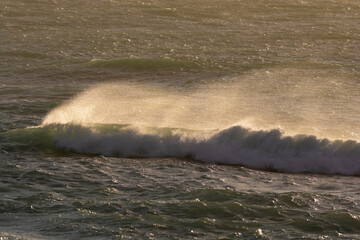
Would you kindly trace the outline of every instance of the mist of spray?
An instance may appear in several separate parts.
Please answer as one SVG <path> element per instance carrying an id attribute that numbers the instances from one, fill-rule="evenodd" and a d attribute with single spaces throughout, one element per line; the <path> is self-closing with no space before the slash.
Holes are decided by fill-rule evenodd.
<path id="1" fill-rule="evenodd" d="M 214 82 L 209 80 L 207 84 L 192 85 L 176 89 L 161 85 L 117 83 L 100 84 L 92 87 L 49 113 L 43 120 L 43 125 L 54 123 L 61 123 L 90 124 L 94 123 L 117 124 L 129 124 L 137 126 L 183 128 L 198 130 L 223 129 L 236 124 L 256 130 L 282 129 L 288 135 L 304 134 L 333 139 L 359 139 L 360 125 L 356 117 L 360 115 L 360 100 L 359 91 L 355 91 L 353 85 L 347 85 L 344 76 L 330 76 L 318 70 L 314 72 L 298 69 L 278 69 L 274 69 L 251 72 L 240 77 L 224 79 Z"/>

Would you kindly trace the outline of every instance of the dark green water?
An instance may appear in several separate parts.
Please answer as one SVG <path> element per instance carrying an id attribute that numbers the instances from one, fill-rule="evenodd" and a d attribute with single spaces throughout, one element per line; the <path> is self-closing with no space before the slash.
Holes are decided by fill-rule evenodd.
<path id="1" fill-rule="evenodd" d="M 121 158 L 72 156 L 58 157 L 33 156 L 25 154 L 21 156 L 7 156 L 12 160 L 2 164 L 1 207 L 1 222 L 2 236 L 6 239 L 80 239 L 153 238 L 157 239 L 222 238 L 228 239 L 245 238 L 281 239 L 286 238 L 317 238 L 324 236 L 341 239 L 358 238 L 360 223 L 358 218 L 359 210 L 358 178 L 350 177 L 311 175 L 293 175 L 249 170 L 238 166 L 226 166 L 205 164 L 182 159 L 167 158 L 157 159 L 125 159 Z"/>
<path id="2" fill-rule="evenodd" d="M 290 0 L 166 1 L 102 0 L 98 1 L 68 0 L 1 0 L 0 5 L 0 239 L 293 239 L 360 239 L 360 190 L 359 186 L 360 164 L 360 54 L 360 5 L 358 0 L 334 0 L 302 1 Z"/>

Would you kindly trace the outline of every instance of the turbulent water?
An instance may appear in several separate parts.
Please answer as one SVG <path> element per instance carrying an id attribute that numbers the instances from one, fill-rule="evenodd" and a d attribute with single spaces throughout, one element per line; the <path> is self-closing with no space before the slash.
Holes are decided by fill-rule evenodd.
<path id="1" fill-rule="evenodd" d="M 360 238 L 360 71 L 360 2 L 356 0 L 225 0 L 144 1 L 126 0 L 73 1 L 63 0 L 0 0 L 0 239 L 351 239 Z"/>

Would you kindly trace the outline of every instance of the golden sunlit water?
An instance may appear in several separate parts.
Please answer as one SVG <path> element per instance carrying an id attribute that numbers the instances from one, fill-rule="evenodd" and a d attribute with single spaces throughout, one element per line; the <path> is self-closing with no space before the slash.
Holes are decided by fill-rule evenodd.
<path id="1" fill-rule="evenodd" d="M 129 0 L 0 0 L 0 239 L 283 239 L 360 239 L 360 198 L 358 185 L 360 173 L 360 2 L 356 0 L 151 0 L 147 1 Z"/>

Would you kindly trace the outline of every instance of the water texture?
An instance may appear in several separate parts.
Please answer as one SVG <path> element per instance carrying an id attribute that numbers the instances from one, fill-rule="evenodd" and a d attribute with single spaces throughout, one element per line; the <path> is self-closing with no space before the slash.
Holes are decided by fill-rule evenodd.
<path id="1" fill-rule="evenodd" d="M 360 3 L 356 0 L 285 0 L 167 1 L 101 0 L 97 1 L 69 0 L 1 0 L 0 8 L 0 239 L 360 239 L 360 199 L 358 183 L 360 172 Z"/>

